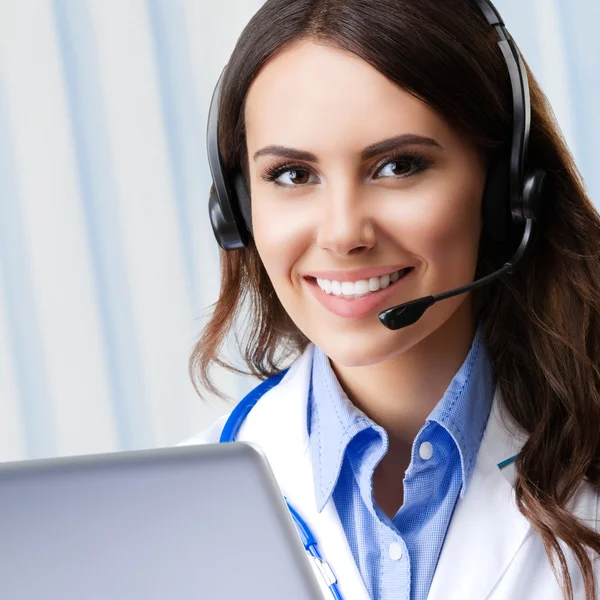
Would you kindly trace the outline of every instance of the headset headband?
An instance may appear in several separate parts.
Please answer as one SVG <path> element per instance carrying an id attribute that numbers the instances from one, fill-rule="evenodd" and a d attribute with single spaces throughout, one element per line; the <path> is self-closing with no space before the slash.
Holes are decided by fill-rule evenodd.
<path id="1" fill-rule="evenodd" d="M 526 69 L 518 50 L 497 10 L 489 0 L 474 0 L 490 26 L 494 28 L 499 38 L 498 43 L 507 66 L 512 90 L 513 110 L 513 126 L 508 173 L 501 169 L 491 169 L 487 179 L 494 181 L 494 185 L 486 186 L 484 205 L 492 207 L 491 213 L 502 214 L 506 209 L 506 199 L 493 189 L 499 179 L 509 178 L 509 206 L 513 221 L 522 223 L 529 219 L 536 220 L 543 182 L 545 174 L 540 170 L 530 173 L 526 173 L 526 161 L 529 142 L 531 115 L 529 87 Z M 215 87 L 210 105 L 207 130 L 207 148 L 209 165 L 215 190 L 209 198 L 209 213 L 215 236 L 220 246 L 227 251 L 247 246 L 252 229 L 249 192 L 240 171 L 226 177 L 218 145 L 218 131 L 220 92 L 225 66 Z M 503 226 L 499 227 L 493 222 L 488 226 L 494 239 L 502 239 L 507 236 Z"/>

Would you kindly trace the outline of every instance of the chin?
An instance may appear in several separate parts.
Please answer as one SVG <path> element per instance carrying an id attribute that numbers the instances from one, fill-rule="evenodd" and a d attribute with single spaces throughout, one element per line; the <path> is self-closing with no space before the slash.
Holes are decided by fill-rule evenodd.
<path id="1" fill-rule="evenodd" d="M 305 335 L 317 346 L 336 364 L 347 367 L 369 366 L 382 362 L 399 355 L 411 349 L 433 334 L 439 333 L 443 337 L 452 336 L 453 332 L 465 326 L 465 317 L 470 309 L 469 303 L 463 302 L 464 298 L 457 298 L 433 307 L 415 324 L 395 331 L 387 329 L 376 316 L 367 325 L 347 322 L 337 326 L 324 326 L 316 330 L 304 329 Z"/>
<path id="2" fill-rule="evenodd" d="M 357 331 L 350 328 L 346 330 L 312 332 L 307 336 L 336 364 L 347 367 L 356 367 L 373 365 L 384 361 L 405 351 L 421 340 L 424 336 L 422 331 L 410 328 L 400 331 L 390 331 L 377 321 L 374 328 L 369 328 L 369 331 Z"/>

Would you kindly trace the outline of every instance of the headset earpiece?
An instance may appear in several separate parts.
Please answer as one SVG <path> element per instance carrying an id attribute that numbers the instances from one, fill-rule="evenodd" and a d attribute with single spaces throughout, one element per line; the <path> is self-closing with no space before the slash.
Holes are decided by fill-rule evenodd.
<path id="1" fill-rule="evenodd" d="M 509 190 L 510 176 L 510 157 L 509 153 L 503 153 L 502 156 L 492 161 L 488 170 L 482 201 L 482 208 L 483 230 L 485 235 L 496 242 L 501 242 L 511 240 L 511 223 L 523 224 L 527 218 L 539 223 L 546 172 L 542 169 L 537 169 L 526 175 L 520 201 L 510 208 L 507 199 L 510 194 Z"/>
<path id="2" fill-rule="evenodd" d="M 509 238 L 511 217 L 509 204 L 510 156 L 509 152 L 503 152 L 491 160 L 488 169 L 482 200 L 482 218 L 484 235 L 497 242 L 505 241 Z"/>
<path id="3" fill-rule="evenodd" d="M 222 209 L 222 202 L 216 191 L 212 191 L 209 198 L 209 215 L 214 235 L 221 248 L 225 250 L 233 250 L 247 246 L 249 234 L 243 225 L 239 226 L 231 207 L 231 194 L 228 193 L 225 202 L 228 202 L 228 213 Z"/>
<path id="4" fill-rule="evenodd" d="M 546 177 L 546 171 L 542 169 L 537 169 L 526 175 L 523 191 L 522 208 L 522 214 L 521 219 L 523 220 L 531 218 L 535 221 L 539 221 L 541 210 L 541 203 L 544 190 L 544 185 Z"/>
<path id="5" fill-rule="evenodd" d="M 233 178 L 233 184 L 236 195 L 236 200 L 243 218 L 247 230 L 252 236 L 252 222 L 251 211 L 250 194 L 245 179 L 241 173 L 237 173 Z"/>

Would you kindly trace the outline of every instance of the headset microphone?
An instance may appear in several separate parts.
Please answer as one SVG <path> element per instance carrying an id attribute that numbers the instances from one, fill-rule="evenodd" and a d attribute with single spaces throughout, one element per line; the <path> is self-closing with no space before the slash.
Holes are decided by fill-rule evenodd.
<path id="1" fill-rule="evenodd" d="M 508 237 L 503 222 L 503 215 L 497 209 L 506 205 L 502 180 L 509 179 L 510 211 L 513 222 L 524 225 L 521 241 L 513 257 L 501 268 L 484 277 L 463 286 L 435 295 L 423 297 L 385 310 L 378 314 L 383 325 L 392 330 L 396 330 L 414 324 L 430 306 L 439 301 L 469 292 L 513 273 L 516 267 L 531 246 L 535 237 L 534 225 L 538 218 L 544 181 L 546 173 L 541 168 L 525 174 L 525 164 L 529 140 L 530 118 L 530 100 L 527 73 L 518 51 L 506 29 L 498 12 L 489 0 L 475 0 L 490 26 L 495 28 L 499 38 L 499 44 L 509 71 L 513 100 L 513 132 L 509 164 L 505 159 L 493 164 L 489 169 L 483 196 L 484 228 L 493 239 L 500 241 Z"/>

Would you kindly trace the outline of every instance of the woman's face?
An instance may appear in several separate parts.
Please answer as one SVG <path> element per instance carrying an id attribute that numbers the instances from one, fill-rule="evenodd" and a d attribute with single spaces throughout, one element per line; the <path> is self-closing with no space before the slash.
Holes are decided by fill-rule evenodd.
<path id="1" fill-rule="evenodd" d="M 300 330 L 337 363 L 348 366 L 374 364 L 407 350 L 452 320 L 464 320 L 463 327 L 471 327 L 470 303 L 465 295 L 446 300 L 430 307 L 416 324 L 397 331 L 390 331 L 378 321 L 379 311 L 419 297 L 435 294 L 473 281 L 481 226 L 481 200 L 485 178 L 485 161 L 475 146 L 428 106 L 388 80 L 385 76 L 353 54 L 304 40 L 274 57 L 264 66 L 249 90 L 245 111 L 254 239 L 259 253 L 281 303 Z"/>

